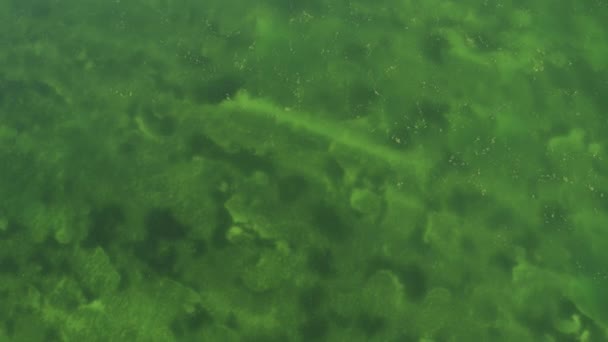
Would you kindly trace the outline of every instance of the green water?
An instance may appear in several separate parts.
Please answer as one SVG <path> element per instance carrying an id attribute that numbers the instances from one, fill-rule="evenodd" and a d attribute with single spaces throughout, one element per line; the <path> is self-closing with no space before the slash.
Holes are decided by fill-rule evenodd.
<path id="1" fill-rule="evenodd" d="M 397 342 L 608 341 L 608 2 L 601 0 L 528 1 L 364 0 L 182 0 L 0 0 L 0 341 L 98 341 L 393 341 Z"/>

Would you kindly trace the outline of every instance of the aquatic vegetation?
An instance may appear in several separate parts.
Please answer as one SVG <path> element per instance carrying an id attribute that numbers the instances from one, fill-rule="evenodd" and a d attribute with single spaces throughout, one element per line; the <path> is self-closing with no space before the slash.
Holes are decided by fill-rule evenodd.
<path id="1" fill-rule="evenodd" d="M 0 341 L 315 341 L 319 340 L 414 341 L 602 341 L 608 338 L 607 258 L 608 186 L 606 159 L 606 77 L 603 22 L 606 6 L 568 1 L 562 5 L 436 1 L 264 1 L 248 4 L 225 1 L 185 2 L 139 0 L 134 3 L 73 1 L 52 5 L 28 1 L 0 3 L 0 39 L 7 48 L 0 51 Z"/>

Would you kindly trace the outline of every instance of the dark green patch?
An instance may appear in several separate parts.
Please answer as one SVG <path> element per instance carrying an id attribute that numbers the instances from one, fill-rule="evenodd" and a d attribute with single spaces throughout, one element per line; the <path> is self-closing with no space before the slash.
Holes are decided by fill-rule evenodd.
<path id="1" fill-rule="evenodd" d="M 301 338 L 305 341 L 319 341 L 324 340 L 327 336 L 329 332 L 329 325 L 326 319 L 322 317 L 314 317 L 308 319 L 301 324 L 299 330 Z"/>
<path id="2" fill-rule="evenodd" d="M 473 42 L 475 46 L 479 51 L 484 52 L 491 52 L 495 51 L 500 48 L 500 43 L 496 37 L 484 32 L 474 32 L 468 36 Z"/>
<path id="3" fill-rule="evenodd" d="M 0 120 L 20 131 L 25 131 L 29 130 L 33 127 L 46 127 L 60 119 L 65 101 L 57 92 L 54 88 L 42 81 L 35 81 L 0 79 L 0 92 L 2 100 L 0 104 L 4 107 L 0 112 Z"/>
<path id="4" fill-rule="evenodd" d="M 357 327 L 364 333 L 367 338 L 371 338 L 380 333 L 387 328 L 387 322 L 385 318 L 380 316 L 364 312 L 359 315 L 356 321 Z"/>
<path id="5" fill-rule="evenodd" d="M 364 82 L 356 82 L 355 84 L 351 85 L 349 90 L 348 97 L 348 102 L 350 106 L 350 112 L 352 117 L 356 117 L 369 114 L 369 110 L 371 105 L 378 99 L 378 95 L 375 90 L 372 86 Z"/>
<path id="6" fill-rule="evenodd" d="M 169 209 L 165 208 L 154 208 L 149 210 L 145 217 L 144 222 L 148 234 L 147 238 L 154 241 L 163 240 L 167 240 L 172 241 L 185 238 L 188 231 L 188 228 L 177 220 Z"/>
<path id="7" fill-rule="evenodd" d="M 349 42 L 351 43 L 346 43 L 342 49 L 342 57 L 347 60 L 357 63 L 361 63 L 367 59 L 369 50 L 366 47 L 366 46 L 359 42 Z"/>
<path id="8" fill-rule="evenodd" d="M 232 217 L 227 209 L 222 205 L 218 205 L 216 212 L 216 221 L 217 223 L 213 230 L 211 238 L 212 247 L 221 248 L 225 247 L 229 244 L 226 235 L 226 234 L 233 223 Z M 227 198 L 226 194 L 216 191 L 213 193 L 213 197 L 216 203 L 225 203 L 228 198 Z"/>
<path id="9" fill-rule="evenodd" d="M 5 257 L 0 258 L 0 274 L 11 274 L 15 275 L 19 272 L 20 268 L 18 263 L 16 259 L 12 257 L 5 256 Z"/>
<path id="10" fill-rule="evenodd" d="M 54 238 L 50 237 L 45 240 L 45 241 L 38 245 L 37 245 L 32 254 L 29 255 L 28 263 L 38 265 L 42 274 L 46 276 L 55 275 L 62 275 L 71 274 L 73 270 L 71 263 L 72 255 L 71 250 L 66 250 L 64 245 L 59 244 Z"/>
<path id="11" fill-rule="evenodd" d="M 275 165 L 271 158 L 266 157 L 258 155 L 252 150 L 245 149 L 241 149 L 236 152 L 228 154 L 228 160 L 231 164 L 235 166 L 245 173 L 250 174 L 256 171 L 262 171 L 268 174 L 274 174 L 275 170 Z"/>
<path id="12" fill-rule="evenodd" d="M 428 283 L 427 276 L 423 269 L 419 265 L 411 263 L 407 264 L 401 264 L 395 261 L 382 257 L 374 257 L 369 262 L 365 273 L 368 277 L 371 276 L 380 270 L 388 270 L 397 275 L 404 286 L 406 294 L 411 300 L 418 301 L 422 299 L 428 291 Z"/>
<path id="13" fill-rule="evenodd" d="M 242 78 L 236 75 L 229 74 L 225 74 L 209 80 L 198 82 L 200 83 L 194 85 L 191 90 L 191 94 L 194 101 L 200 104 L 217 104 L 235 95 L 239 89 L 240 89 L 244 86 L 245 82 Z"/>
<path id="14" fill-rule="evenodd" d="M 213 323 L 213 318 L 207 309 L 205 309 L 201 304 L 196 304 L 191 312 L 183 312 L 173 319 L 170 325 L 171 330 L 177 338 L 188 336 L 197 332 L 206 326 Z"/>
<path id="15" fill-rule="evenodd" d="M 307 263 L 310 270 L 315 273 L 322 277 L 327 277 L 335 274 L 335 271 L 333 263 L 333 257 L 332 253 L 330 249 L 313 249 L 308 255 Z"/>
<path id="16" fill-rule="evenodd" d="M 608 94 L 608 71 L 604 69 L 600 70 L 597 70 L 586 61 L 577 59 L 574 59 L 574 73 L 578 78 L 579 88 L 594 101 L 598 114 L 590 118 L 590 120 L 596 120 L 595 123 L 605 129 L 608 123 L 604 118 L 601 113 L 608 111 L 608 97 L 605 95 Z M 569 86 L 572 87 L 571 83 Z"/>
<path id="17" fill-rule="evenodd" d="M 513 257 L 503 252 L 497 252 L 490 258 L 490 262 L 492 266 L 496 267 L 496 269 L 500 270 L 510 275 L 513 269 L 517 264 Z"/>
<path id="18" fill-rule="evenodd" d="M 271 158 L 256 154 L 255 150 L 243 148 L 237 149 L 233 151 L 228 151 L 204 134 L 198 133 L 193 133 L 186 141 L 186 153 L 189 158 L 196 155 L 220 162 L 224 162 L 229 164 L 246 174 L 250 174 L 256 171 L 262 171 L 268 174 L 274 174 L 275 170 L 274 164 Z"/>
<path id="19" fill-rule="evenodd" d="M 440 34 L 435 32 L 431 32 L 430 34 L 426 35 L 422 41 L 421 45 L 421 49 L 423 54 L 425 58 L 436 64 L 443 64 L 445 61 L 446 55 L 451 47 L 449 42 L 444 36 Z"/>
<path id="20" fill-rule="evenodd" d="M 396 270 L 401 280 L 405 286 L 406 292 L 411 299 L 416 300 L 421 300 L 426 294 L 428 290 L 428 284 L 427 277 L 424 271 L 420 266 L 413 264 L 408 264 Z"/>
<path id="21" fill-rule="evenodd" d="M 296 175 L 289 175 L 278 180 L 279 186 L 279 201 L 286 203 L 291 203 L 300 198 L 305 194 L 307 190 L 310 186 L 309 182 L 302 176 Z"/>
<path id="22" fill-rule="evenodd" d="M 226 319 L 225 323 L 227 327 L 233 330 L 238 330 L 240 329 L 240 325 L 237 316 L 232 312 L 230 313 L 229 313 Z"/>
<path id="23" fill-rule="evenodd" d="M 487 199 L 480 192 L 473 188 L 461 186 L 455 187 L 449 195 L 447 204 L 449 209 L 462 216 L 471 215 L 487 207 L 488 203 Z"/>
<path id="24" fill-rule="evenodd" d="M 474 254 L 476 253 L 477 249 L 475 242 L 472 237 L 468 236 L 462 236 L 460 240 L 460 244 L 463 254 L 469 255 Z"/>
<path id="25" fill-rule="evenodd" d="M 299 306 L 304 312 L 308 316 L 312 316 L 317 313 L 318 313 L 326 299 L 326 291 L 319 285 L 317 285 L 312 287 L 302 290 L 299 296 L 298 301 Z"/>
<path id="26" fill-rule="evenodd" d="M 352 231 L 352 227 L 346 223 L 335 208 L 326 204 L 321 204 L 312 210 L 313 219 L 313 223 L 320 233 L 333 242 L 341 242 L 350 237 Z"/>
<path id="27" fill-rule="evenodd" d="M 416 119 L 422 119 L 430 125 L 434 127 L 439 128 L 446 129 L 448 124 L 447 117 L 446 117 L 450 109 L 450 107 L 448 103 L 434 99 L 424 98 L 417 101 L 411 111 Z"/>
<path id="28" fill-rule="evenodd" d="M 568 211 L 561 204 L 557 202 L 548 202 L 543 204 L 541 208 L 541 224 L 542 228 L 548 231 L 559 231 L 571 228 L 570 220 Z"/>
<path id="29" fill-rule="evenodd" d="M 155 134 L 162 136 L 169 136 L 175 133 L 177 126 L 176 119 L 169 112 L 169 108 L 161 109 L 157 109 L 147 108 L 142 111 L 142 116 L 146 126 L 149 129 Z"/>
<path id="30" fill-rule="evenodd" d="M 516 215 L 511 209 L 503 207 L 499 207 L 492 210 L 492 213 L 488 217 L 486 221 L 487 225 L 490 229 L 506 229 L 513 228 L 516 223 Z"/>
<path id="31" fill-rule="evenodd" d="M 175 245 L 169 241 L 157 240 L 159 241 L 149 240 L 144 240 L 144 241 L 135 245 L 134 251 L 136 256 L 154 272 L 160 275 L 167 276 L 175 276 L 176 266 L 178 259 L 178 254 Z"/>
<path id="32" fill-rule="evenodd" d="M 125 221 L 126 217 L 123 208 L 116 204 L 110 204 L 94 209 L 90 212 L 89 217 L 90 222 L 89 229 L 86 239 L 82 241 L 82 247 L 89 247 L 100 246 L 106 248 L 119 239 L 119 233 L 118 229 Z"/>
<path id="33" fill-rule="evenodd" d="M 340 183 L 342 181 L 345 174 L 345 170 L 344 169 L 336 159 L 332 158 L 328 158 L 324 166 L 324 170 L 332 182 L 336 183 Z"/>
<path id="34" fill-rule="evenodd" d="M 514 243 L 515 245 L 523 247 L 524 249 L 530 256 L 534 254 L 540 245 L 541 244 L 541 240 L 538 233 L 532 231 L 532 229 L 528 226 L 520 226 L 521 232 L 518 236 L 514 238 Z"/>
<path id="35" fill-rule="evenodd" d="M 218 159 L 225 158 L 227 154 L 222 147 L 217 144 L 207 136 L 201 133 L 193 133 L 187 140 L 188 153 L 190 156 L 199 155 L 209 159 Z"/>
<path id="36" fill-rule="evenodd" d="M 176 270 L 175 268 L 178 261 L 178 247 L 176 241 L 185 239 L 190 229 L 177 220 L 169 209 L 165 208 L 154 208 L 149 210 L 144 219 L 144 223 L 148 234 L 144 240 L 135 244 L 134 249 L 135 255 L 155 272 L 162 275 L 175 275 Z"/>
<path id="37" fill-rule="evenodd" d="M 268 0 L 272 8 L 276 8 L 282 11 L 287 15 L 301 14 L 303 12 L 311 14 L 320 14 L 325 7 L 325 2 L 321 0 L 308 0 L 304 1 L 300 0 Z"/>
<path id="38" fill-rule="evenodd" d="M 192 242 L 193 256 L 197 257 L 201 257 L 205 255 L 207 253 L 208 249 L 207 243 L 206 240 L 202 239 L 198 239 L 193 241 Z"/>

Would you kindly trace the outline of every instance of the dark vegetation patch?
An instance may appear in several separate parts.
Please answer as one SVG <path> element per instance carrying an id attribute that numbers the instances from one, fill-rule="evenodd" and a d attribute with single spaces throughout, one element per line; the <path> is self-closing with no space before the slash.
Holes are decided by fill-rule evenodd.
<path id="1" fill-rule="evenodd" d="M 207 70 L 213 65 L 212 59 L 205 55 L 200 53 L 195 47 L 190 49 L 184 49 L 178 53 L 179 61 L 183 65 L 187 67 L 193 67 L 198 69 Z"/>
<path id="2" fill-rule="evenodd" d="M 428 290 L 427 277 L 422 267 L 418 265 L 414 264 L 406 264 L 394 270 L 399 277 L 402 282 L 404 283 L 407 295 L 414 300 L 419 300 L 423 298 L 426 294 Z"/>
<path id="3" fill-rule="evenodd" d="M 493 210 L 486 220 L 487 225 L 490 229 L 494 229 L 501 230 L 512 228 L 516 225 L 517 219 L 516 215 L 511 209 L 504 207 L 500 207 Z"/>
<path id="4" fill-rule="evenodd" d="M 383 331 L 387 329 L 387 323 L 386 318 L 376 315 L 364 312 L 357 317 L 356 323 L 358 328 L 364 333 L 367 338 L 371 338 L 377 335 Z"/>
<path id="5" fill-rule="evenodd" d="M 305 1 L 295 0 L 270 0 L 268 1 L 274 9 L 276 8 L 282 11 L 288 15 L 301 14 L 303 11 L 312 15 L 317 14 L 321 14 L 325 7 L 325 2 L 320 0 L 309 0 Z"/>
<path id="6" fill-rule="evenodd" d="M 6 256 L 2 257 L 0 257 L 0 275 L 3 274 L 10 274 L 15 275 L 19 272 L 20 268 L 20 267 L 17 261 L 14 257 Z"/>
<path id="7" fill-rule="evenodd" d="M 193 311 L 189 312 L 183 312 L 175 317 L 172 321 L 170 325 L 171 330 L 176 338 L 182 338 L 193 335 L 198 332 L 206 326 L 211 325 L 214 321 L 212 316 L 206 308 L 199 304 L 196 304 Z"/>
<path id="8" fill-rule="evenodd" d="M 246 336 L 242 337 L 242 342 L 257 342 L 261 341 L 268 342 L 288 342 L 292 340 L 286 335 L 281 333 L 273 332 L 262 332 L 251 336 Z"/>
<path id="9" fill-rule="evenodd" d="M 5 107 L 5 110 L 0 111 L 0 119 L 9 125 L 20 131 L 31 129 L 32 127 L 49 126 L 61 117 L 59 110 L 65 103 L 64 99 L 59 95 L 55 89 L 46 83 L 41 81 L 11 80 L 0 77 L 0 106 Z"/>
<path id="10" fill-rule="evenodd" d="M 112 244 L 120 240 L 120 234 L 119 229 L 126 219 L 125 213 L 122 207 L 117 204 L 109 204 L 93 209 L 89 215 L 89 219 L 90 221 L 88 235 L 82 242 L 82 246 L 89 248 L 97 246 L 100 246 L 106 249 Z"/>
<path id="11" fill-rule="evenodd" d="M 449 112 L 450 108 L 449 104 L 446 102 L 434 100 L 428 98 L 424 98 L 417 101 L 416 102 L 414 107 L 411 111 L 416 119 L 422 119 L 429 123 L 432 126 L 438 128 L 446 129 L 448 121 L 447 118 L 447 113 Z"/>
<path id="12" fill-rule="evenodd" d="M 365 45 L 360 42 L 350 42 L 346 43 L 342 49 L 342 57 L 348 61 L 351 61 L 357 63 L 362 63 L 368 59 L 368 54 L 369 50 L 367 49 Z"/>
<path id="13" fill-rule="evenodd" d="M 406 263 L 402 264 L 382 257 L 376 257 L 371 259 L 368 265 L 366 275 L 371 276 L 381 270 L 386 270 L 390 271 L 396 275 L 404 286 L 406 295 L 413 301 L 418 301 L 424 298 L 424 297 L 428 291 L 428 281 L 427 276 L 422 267 L 414 263 Z"/>
<path id="14" fill-rule="evenodd" d="M 417 342 L 423 339 L 419 337 L 414 333 L 405 331 L 407 332 L 405 332 L 401 333 L 395 341 L 404 342 Z"/>
<path id="15" fill-rule="evenodd" d="M 151 76 L 157 91 L 161 93 L 168 94 L 172 94 L 176 99 L 181 100 L 187 95 L 187 91 L 183 85 L 167 79 L 162 72 L 157 72 L 152 75 Z"/>
<path id="16" fill-rule="evenodd" d="M 322 203 L 313 208 L 312 211 L 313 223 L 320 233 L 331 241 L 334 242 L 343 242 L 352 235 L 352 228 L 339 213 L 337 209 L 326 203 Z"/>
<path id="17" fill-rule="evenodd" d="M 249 174 L 255 171 L 263 171 L 268 174 L 274 174 L 275 170 L 274 164 L 271 158 L 269 158 L 257 155 L 253 150 L 240 149 L 240 150 L 229 154 L 228 160 L 231 164 L 235 166 L 245 173 Z"/>
<path id="18" fill-rule="evenodd" d="M 228 33 L 224 35 L 225 48 L 235 51 L 247 49 L 256 41 L 255 24 L 251 23 L 248 25 L 243 25 L 245 28 L 234 31 Z"/>
<path id="19" fill-rule="evenodd" d="M 555 321 L 555 309 L 554 305 L 541 305 L 527 306 L 526 309 L 519 313 L 517 317 L 520 323 L 536 336 L 539 338 L 552 335 L 555 331 L 554 323 Z"/>
<path id="20" fill-rule="evenodd" d="M 608 79 L 608 70 L 596 70 L 587 62 L 583 60 L 574 60 L 574 66 L 575 64 L 574 73 L 578 78 L 578 82 L 581 89 L 592 98 L 597 109 L 598 113 L 605 113 L 608 109 L 608 97 L 605 95 L 608 94 L 608 82 L 605 81 Z M 602 128 L 606 129 L 606 122 L 602 117 L 598 116 L 595 119 L 602 123 Z"/>
<path id="21" fill-rule="evenodd" d="M 500 48 L 500 43 L 496 36 L 491 36 L 493 35 L 487 33 L 477 31 L 479 32 L 471 32 L 468 36 L 472 41 L 477 49 L 481 52 L 487 53 L 488 52 L 494 52 Z"/>
<path id="22" fill-rule="evenodd" d="M 206 158 L 214 160 L 221 159 L 226 157 L 228 153 L 219 145 L 214 141 L 207 136 L 201 133 L 194 133 L 188 137 L 186 142 L 187 148 L 187 152 L 190 157 L 198 155 Z"/>
<path id="23" fill-rule="evenodd" d="M 155 134 L 162 136 L 169 136 L 175 133 L 177 127 L 177 123 L 175 118 L 171 114 L 169 108 L 162 106 L 159 108 L 154 108 L 149 106 L 145 106 L 142 110 L 142 117 L 145 123 L 147 128 L 149 129 Z"/>
<path id="24" fill-rule="evenodd" d="M 18 222 L 12 219 L 8 219 L 7 225 L 5 229 L 4 230 L 0 230 L 0 238 L 5 239 L 12 237 L 16 235 L 20 232 L 23 232 L 26 228 L 25 226 Z"/>
<path id="25" fill-rule="evenodd" d="M 197 156 L 201 156 L 207 159 L 228 163 L 247 175 L 257 171 L 263 171 L 269 174 L 274 174 L 275 170 L 275 166 L 271 159 L 266 157 L 257 155 L 254 151 L 241 148 L 234 151 L 228 151 L 219 145 L 206 135 L 197 132 L 189 136 L 186 141 L 187 157 Z"/>
<path id="26" fill-rule="evenodd" d="M 30 17 L 36 19 L 42 20 L 47 18 L 52 14 L 54 7 L 52 2 L 31 0 L 13 0 L 12 3 L 12 7 L 16 14 L 20 16 Z"/>
<path id="27" fill-rule="evenodd" d="M 549 231 L 559 231 L 571 228 L 571 225 L 569 217 L 569 213 L 567 209 L 557 202 L 547 202 L 542 205 L 541 210 L 541 226 L 544 230 Z"/>
<path id="28" fill-rule="evenodd" d="M 523 225 L 520 229 L 520 234 L 514 238 L 514 244 L 517 246 L 523 247 L 528 254 L 530 256 L 534 255 L 535 251 L 537 250 L 541 243 L 541 239 L 538 233 L 534 232 L 532 228 Z"/>
<path id="29" fill-rule="evenodd" d="M 324 340 L 327 336 L 329 332 L 330 327 L 328 322 L 326 318 L 322 317 L 313 317 L 307 319 L 300 325 L 299 329 L 300 337 L 305 341 L 315 341 Z"/>
<path id="30" fill-rule="evenodd" d="M 223 248 L 227 246 L 228 242 L 226 234 L 233 223 L 232 217 L 227 209 L 222 205 L 218 205 L 216 215 L 217 215 L 216 220 L 217 224 L 212 233 L 211 242 L 213 247 L 218 248 Z M 213 192 L 213 198 L 216 203 L 225 203 L 228 199 L 228 195 L 218 191 Z"/>
<path id="31" fill-rule="evenodd" d="M 370 107 L 378 100 L 378 95 L 373 87 L 363 82 L 357 82 L 350 86 L 348 95 L 349 111 L 353 118 L 369 114 Z"/>
<path id="32" fill-rule="evenodd" d="M 424 57 L 436 64 L 440 65 L 444 63 L 446 56 L 449 51 L 451 47 L 449 42 L 444 36 L 440 34 L 435 32 L 431 32 L 422 39 L 421 45 L 421 49 Z"/>
<path id="33" fill-rule="evenodd" d="M 498 251 L 493 254 L 490 258 L 490 262 L 496 269 L 504 272 L 508 275 L 510 275 L 513 269 L 517 264 L 516 260 L 511 256 L 504 252 Z"/>
<path id="34" fill-rule="evenodd" d="M 332 182 L 337 184 L 341 183 L 343 179 L 345 174 L 345 170 L 336 159 L 332 158 L 328 158 L 324 165 L 324 171 L 328 176 Z"/>
<path id="35" fill-rule="evenodd" d="M 422 218 L 416 222 L 414 227 L 413 227 L 412 231 L 407 238 L 408 247 L 409 246 L 417 251 L 423 255 L 430 250 L 430 245 L 425 241 L 426 227 L 426 218 Z"/>
<path id="36" fill-rule="evenodd" d="M 144 222 L 148 235 L 148 239 L 153 241 L 164 240 L 174 241 L 176 240 L 185 238 L 189 229 L 184 225 L 178 221 L 170 210 L 166 208 L 153 208 L 146 214 Z"/>
<path id="37" fill-rule="evenodd" d="M 194 101 L 199 104 L 218 104 L 226 99 L 234 96 L 240 88 L 241 89 L 244 85 L 246 81 L 239 76 L 232 74 L 226 74 L 224 75 L 218 76 L 212 79 L 198 82 L 191 87 L 191 96 Z"/>
<path id="38" fill-rule="evenodd" d="M 146 239 L 136 244 L 135 249 L 136 256 L 157 273 L 163 275 L 175 275 L 175 267 L 178 261 L 178 251 L 180 247 L 177 242 L 186 238 L 190 228 L 184 225 L 176 219 L 171 211 L 166 208 L 154 208 L 149 210 L 145 217 L 144 222 L 147 233 Z"/>
<path id="39" fill-rule="evenodd" d="M 117 151 L 120 155 L 128 158 L 132 158 L 137 154 L 138 150 L 138 146 L 139 144 L 136 137 L 132 136 L 128 136 L 124 138 L 124 140 L 119 143 L 118 142 Z"/>
<path id="40" fill-rule="evenodd" d="M 411 104 L 403 103 L 403 100 L 395 100 L 390 106 L 395 117 L 391 119 L 394 123 L 388 132 L 388 136 L 390 146 L 401 149 L 410 147 L 415 139 L 432 134 L 437 134 L 439 130 L 446 130 L 448 127 L 448 115 L 450 108 L 449 104 L 445 102 L 427 98 L 422 98 Z M 406 108 L 405 113 L 403 108 Z"/>
<path id="41" fill-rule="evenodd" d="M 471 255 L 476 253 L 477 251 L 477 246 L 474 240 L 471 236 L 466 235 L 461 237 L 460 242 L 461 249 L 464 255 Z"/>
<path id="42" fill-rule="evenodd" d="M 240 328 L 240 324 L 236 315 L 232 312 L 230 312 L 226 318 L 225 321 L 226 326 L 231 329 L 234 330 L 239 330 Z"/>
<path id="43" fill-rule="evenodd" d="M 300 294 L 298 300 L 298 305 L 303 312 L 308 316 L 313 316 L 319 313 L 323 305 L 327 298 L 326 292 L 321 285 L 315 285 L 315 286 L 302 290 Z"/>
<path id="44" fill-rule="evenodd" d="M 283 203 L 292 203 L 303 196 L 307 191 L 310 185 L 308 180 L 302 176 L 298 175 L 289 175 L 278 180 L 279 196 L 279 200 Z"/>
<path id="45" fill-rule="evenodd" d="M 72 257 L 71 251 L 65 248 L 65 246 L 58 243 L 53 237 L 49 237 L 43 242 L 38 245 L 29 256 L 28 260 L 28 264 L 38 265 L 40 268 L 41 274 L 46 276 L 55 275 L 65 275 L 70 274 L 74 271 L 71 263 Z"/>
<path id="46" fill-rule="evenodd" d="M 64 341 L 64 339 L 58 327 L 52 327 L 47 329 L 45 334 L 44 337 L 44 341 L 49 342 L 57 342 Z"/>
<path id="47" fill-rule="evenodd" d="M 160 241 L 151 243 L 143 242 L 136 245 L 135 254 L 141 260 L 154 272 L 163 276 L 176 276 L 176 269 L 175 269 L 178 259 L 177 247 L 172 243 L 165 241 Z"/>
<path id="48" fill-rule="evenodd" d="M 208 251 L 208 246 L 206 240 L 202 239 L 196 239 L 192 241 L 193 255 L 193 256 L 197 257 L 201 257 L 205 255 Z"/>
<path id="49" fill-rule="evenodd" d="M 461 216 L 467 216 L 472 215 L 485 209 L 488 205 L 488 199 L 482 195 L 479 191 L 473 188 L 461 186 L 458 186 L 452 190 L 447 199 L 447 205 L 450 210 Z"/>
<path id="50" fill-rule="evenodd" d="M 123 292 L 129 290 L 133 282 L 132 279 L 133 275 L 132 274 L 132 270 L 126 266 L 124 265 L 117 265 L 117 270 L 120 276 L 119 282 L 116 290 L 119 292 Z"/>
<path id="51" fill-rule="evenodd" d="M 326 248 L 322 249 L 315 248 L 308 253 L 307 263 L 310 270 L 323 278 L 328 277 L 335 274 L 335 269 L 333 259 L 333 255 L 330 249 Z"/>

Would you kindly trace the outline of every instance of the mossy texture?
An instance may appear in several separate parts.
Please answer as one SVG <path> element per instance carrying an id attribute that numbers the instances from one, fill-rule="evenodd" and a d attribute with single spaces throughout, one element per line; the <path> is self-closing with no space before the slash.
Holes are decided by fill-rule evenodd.
<path id="1" fill-rule="evenodd" d="M 0 341 L 160 341 L 411 341 L 415 342 L 504 341 L 608 341 L 608 70 L 608 6 L 605 1 L 549 1 L 271 0 L 191 0 L 75 1 L 0 0 Z"/>

